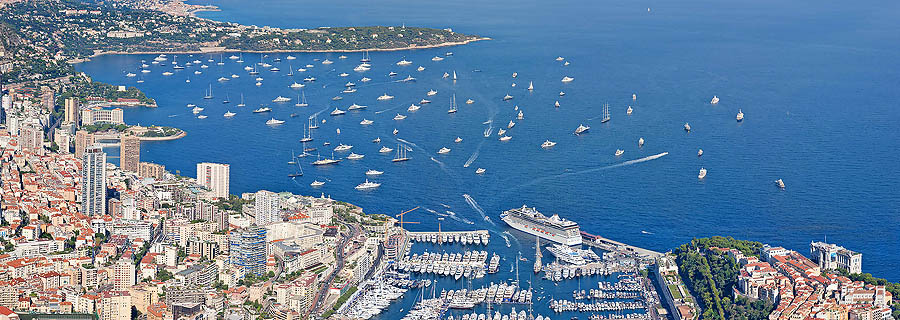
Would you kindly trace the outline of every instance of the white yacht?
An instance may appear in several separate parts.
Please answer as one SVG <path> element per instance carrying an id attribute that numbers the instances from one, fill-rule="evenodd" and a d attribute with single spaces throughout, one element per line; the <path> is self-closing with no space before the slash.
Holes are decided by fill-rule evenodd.
<path id="1" fill-rule="evenodd" d="M 269 125 L 279 125 L 285 123 L 285 121 L 276 119 L 274 118 L 270 118 L 272 119 L 267 120 L 266 124 Z"/>
<path id="2" fill-rule="evenodd" d="M 629 105 L 626 111 L 626 115 L 631 115 L 633 112 L 633 108 L 630 106 Z"/>
<path id="3" fill-rule="evenodd" d="M 564 59 L 563 57 L 559 56 L 556 58 L 556 61 L 563 61 Z"/>
<path id="4" fill-rule="evenodd" d="M 365 172 L 366 175 L 375 176 L 380 175 L 384 173 L 383 171 L 373 170 L 375 169 L 371 169 Z"/>
<path id="5" fill-rule="evenodd" d="M 437 94 L 438 92 L 435 90 L 432 89 L 430 90 L 425 94 L 428 96 L 433 96 Z"/>
<path id="6" fill-rule="evenodd" d="M 208 117 L 205 115 L 198 115 L 197 118 L 200 119 L 205 119 Z"/>
<path id="7" fill-rule="evenodd" d="M 615 156 L 621 156 L 624 152 L 625 151 L 621 149 L 617 149 L 615 152 Z"/>
<path id="8" fill-rule="evenodd" d="M 566 76 L 562 78 L 561 82 L 568 83 L 566 82 L 570 82 L 574 80 L 574 78 Z"/>
<path id="9" fill-rule="evenodd" d="M 360 65 L 356 67 L 353 70 L 357 72 L 364 72 L 370 70 L 370 69 L 371 68 Z"/>
<path id="10" fill-rule="evenodd" d="M 198 70 L 194 71 L 195 76 L 196 75 L 198 75 L 202 74 L 202 72 Z"/>
<path id="11" fill-rule="evenodd" d="M 443 147 L 436 152 L 439 154 L 446 154 L 450 152 L 451 150 L 451 149 L 444 147 Z"/>
<path id="12" fill-rule="evenodd" d="M 240 76 L 236 74 L 232 74 L 230 77 L 234 79 L 235 78 L 239 78 Z"/>
<path id="13" fill-rule="evenodd" d="M 306 77 L 308 78 L 304 78 L 303 81 L 308 82 L 312 82 L 316 80 L 316 78 L 314 77 Z"/>
<path id="14" fill-rule="evenodd" d="M 200 107 L 196 107 L 196 106 L 192 109 L 192 113 L 197 114 L 204 110 L 204 108 Z"/>
<path id="15" fill-rule="evenodd" d="M 377 100 L 382 101 L 389 100 L 394 98 L 394 96 L 389 95 L 385 93 L 377 98 Z"/>
<path id="16" fill-rule="evenodd" d="M 314 180 L 311 184 L 310 182 L 310 186 L 315 187 L 319 187 L 324 185 L 326 183 L 318 180 Z"/>
<path id="17" fill-rule="evenodd" d="M 500 136 L 501 136 L 506 133 L 506 130 L 501 128 L 500 128 L 497 133 L 499 137 Z"/>
<path id="18" fill-rule="evenodd" d="M 416 81 L 416 78 L 412 77 L 409 74 L 407 77 L 400 81 L 405 82 L 409 82 Z"/>
<path id="19" fill-rule="evenodd" d="M 380 143 L 381 141 L 380 137 L 377 137 L 371 141 L 374 143 Z"/>
<path id="20" fill-rule="evenodd" d="M 130 73 L 130 72 L 126 74 L 126 77 L 134 77 L 137 75 L 134 73 Z"/>
<path id="21" fill-rule="evenodd" d="M 343 93 L 353 93 L 357 91 L 358 90 L 352 87 L 350 87 L 346 88 L 346 89 L 341 92 Z"/>
<path id="22" fill-rule="evenodd" d="M 255 85 L 258 86 L 262 86 L 262 82 L 256 82 Z"/>
<path id="23" fill-rule="evenodd" d="M 360 123 L 360 125 L 370 125 L 374 122 L 371 120 L 370 120 L 364 118 Z"/>
<path id="24" fill-rule="evenodd" d="M 743 120 L 744 116 L 744 115 L 741 109 L 739 109 L 739 111 L 736 116 L 736 120 L 737 122 L 741 122 Z"/>
<path id="25" fill-rule="evenodd" d="M 464 140 L 460 137 L 457 137 L 454 141 L 455 143 L 459 143 L 463 141 Z"/>
<path id="26" fill-rule="evenodd" d="M 286 57 L 287 60 L 293 60 L 297 58 L 291 55 L 289 55 L 287 56 Z"/>
<path id="27" fill-rule="evenodd" d="M 365 182 L 360 184 L 354 188 L 358 190 L 373 189 L 378 187 L 382 184 L 374 182 L 371 182 L 366 179 Z"/>
<path id="28" fill-rule="evenodd" d="M 444 77 L 444 79 L 449 77 L 449 73 L 445 72 L 442 77 L 443 79 Z"/>
<path id="29" fill-rule="evenodd" d="M 422 66 L 420 66 L 417 68 L 418 69 L 416 70 L 420 72 L 425 70 L 426 69 Z"/>
<path id="30" fill-rule="evenodd" d="M 274 99 L 271 101 L 278 103 L 291 101 L 291 99 L 286 97 L 280 96 L 279 96 Z"/>
<path id="31" fill-rule="evenodd" d="M 633 93 L 632 97 L 633 101 L 636 101 L 636 94 Z"/>
<path id="32" fill-rule="evenodd" d="M 422 105 L 426 104 L 431 103 L 431 100 L 426 99 L 422 98 L 424 99 L 420 100 L 419 104 Z"/>
<path id="33" fill-rule="evenodd" d="M 483 168 L 477 168 L 475 172 L 477 174 L 481 174 L 485 173 L 486 170 Z"/>
<path id="34" fill-rule="evenodd" d="M 506 94 L 503 98 L 504 101 L 513 99 L 513 96 L 508 94 Z"/>
<path id="35" fill-rule="evenodd" d="M 389 153 L 393 151 L 393 149 L 385 146 L 383 146 L 379 149 L 379 153 Z"/>
<path id="36" fill-rule="evenodd" d="M 142 73 L 150 73 L 151 71 L 146 69 L 142 69 L 141 72 Z"/>
<path id="37" fill-rule="evenodd" d="M 641 137 L 638 142 L 640 148 L 641 147 L 644 145 L 644 141 L 643 137 Z"/>
<path id="38" fill-rule="evenodd" d="M 397 135 L 399 131 L 397 131 L 399 130 L 395 128 L 392 133 L 394 134 L 392 135 Z"/>
<path id="39" fill-rule="evenodd" d="M 328 59 L 326 59 L 321 62 L 324 65 L 329 65 L 333 63 L 334 62 Z"/>
<path id="40" fill-rule="evenodd" d="M 340 144 L 333 150 L 336 152 L 347 151 L 353 148 L 353 146 L 351 145 Z"/>
<path id="41" fill-rule="evenodd" d="M 702 156 L 704 152 L 703 151 L 702 149 L 698 149 L 697 156 L 700 157 Z"/>
<path id="42" fill-rule="evenodd" d="M 371 79 L 366 77 L 361 78 L 359 81 L 362 82 L 367 82 L 371 81 Z"/>
<path id="43" fill-rule="evenodd" d="M 444 58 L 442 57 L 436 56 L 431 59 L 431 60 L 435 62 L 438 62 L 444 60 Z"/>
<path id="44" fill-rule="evenodd" d="M 217 79 L 217 81 L 224 82 L 229 81 L 229 79 L 225 77 L 221 77 Z"/>
<path id="45" fill-rule="evenodd" d="M 473 104 L 475 101 L 473 99 L 469 99 L 464 103 L 469 104 Z"/>
<path id="46" fill-rule="evenodd" d="M 691 125 L 690 127 L 689 123 L 685 123 L 683 127 L 685 131 L 690 132 L 691 130 Z"/>
<path id="47" fill-rule="evenodd" d="M 294 82 L 290 85 L 290 88 L 297 89 L 302 88 L 306 85 L 300 83 Z"/>
<path id="48" fill-rule="evenodd" d="M 393 119 L 396 120 L 402 120 L 408 117 L 404 115 L 402 115 L 398 113 Z"/>
<path id="49" fill-rule="evenodd" d="M 228 111 L 225 114 L 224 112 L 224 117 L 228 118 L 232 117 L 236 115 L 236 113 Z"/>
<path id="50" fill-rule="evenodd" d="M 364 158 L 366 156 L 361 154 L 356 154 L 351 152 L 351 154 L 347 156 L 347 159 L 352 160 L 359 160 Z"/>
<path id="51" fill-rule="evenodd" d="M 775 180 L 775 182 L 778 187 L 782 189 L 785 189 L 785 185 L 782 179 L 779 179 Z"/>
<path id="52" fill-rule="evenodd" d="M 505 142 L 511 140 L 511 136 L 503 136 L 499 138 L 500 141 Z"/>
<path id="53" fill-rule="evenodd" d="M 718 103 L 720 99 L 717 96 L 713 95 L 715 96 L 711 99 L 710 103 L 712 104 L 716 104 Z"/>
<path id="54" fill-rule="evenodd" d="M 173 75 L 173 73 L 168 71 L 164 72 L 161 74 L 164 76 L 169 76 Z"/>
<path id="55" fill-rule="evenodd" d="M 341 110 L 337 108 L 329 114 L 333 116 L 342 115 L 346 113 L 346 111 Z"/>
<path id="56" fill-rule="evenodd" d="M 511 120 L 510 120 L 507 126 L 508 129 L 510 129 L 516 125 L 516 123 Z"/>
<path id="57" fill-rule="evenodd" d="M 705 168 L 701 168 L 698 175 L 698 179 L 703 179 L 705 178 L 707 174 L 707 170 Z"/>
<path id="58" fill-rule="evenodd" d="M 417 105 L 413 104 L 412 104 L 408 107 L 408 111 L 410 112 L 414 112 L 420 109 L 421 107 Z"/>
<path id="59" fill-rule="evenodd" d="M 348 81 L 345 85 L 345 87 L 351 87 L 356 85 L 355 83 Z"/>
<path id="60" fill-rule="evenodd" d="M 271 108 L 267 107 L 261 107 L 259 108 L 254 110 L 253 112 L 256 113 L 270 112 L 271 110 Z"/>
<path id="61" fill-rule="evenodd" d="M 413 62 L 404 59 L 396 63 L 396 65 L 401 66 L 411 65 L 412 63 Z"/>
<path id="62" fill-rule="evenodd" d="M 565 92 L 561 91 L 560 90 L 559 95 L 560 97 L 565 96 Z"/>
<path id="63" fill-rule="evenodd" d="M 359 110 L 367 108 L 368 107 L 364 105 L 360 105 L 353 103 L 348 108 L 348 110 Z"/>
<path id="64" fill-rule="evenodd" d="M 392 71 L 390 72 L 389 72 L 388 76 L 391 77 L 396 76 L 398 73 Z"/>
<path id="65" fill-rule="evenodd" d="M 575 134 L 580 134 L 585 132 L 589 130 L 591 128 L 588 126 L 586 126 L 582 124 L 578 126 L 575 131 Z"/>
<path id="66" fill-rule="evenodd" d="M 527 90 L 532 91 L 534 90 L 533 84 L 534 83 L 530 81 Z"/>
<path id="67" fill-rule="evenodd" d="M 519 110 L 517 117 L 518 120 L 522 120 L 524 119 L 524 115 L 522 110 Z"/>
<path id="68" fill-rule="evenodd" d="M 547 140 L 541 144 L 541 147 L 547 149 L 545 148 L 550 148 L 556 145 L 556 142 L 553 142 L 548 139 L 549 140 Z"/>

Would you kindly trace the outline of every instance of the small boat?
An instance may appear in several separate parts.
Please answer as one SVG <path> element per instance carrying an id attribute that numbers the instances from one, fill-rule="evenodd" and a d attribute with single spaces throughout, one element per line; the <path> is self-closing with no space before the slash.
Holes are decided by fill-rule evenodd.
<path id="1" fill-rule="evenodd" d="M 710 103 L 712 104 L 716 104 L 718 103 L 720 99 L 717 96 L 713 95 L 715 96 L 711 99 Z"/>
<path id="2" fill-rule="evenodd" d="M 150 73 L 151 71 L 146 69 L 142 69 L 141 72 L 142 73 Z"/>
<path id="3" fill-rule="evenodd" d="M 371 81 L 371 79 L 366 77 L 361 78 L 359 81 L 362 82 L 367 82 Z"/>
<path id="4" fill-rule="evenodd" d="M 554 105 L 557 109 L 558 108 L 560 107 L 560 104 L 558 100 L 557 100 Z"/>
<path id="5" fill-rule="evenodd" d="M 200 119 L 205 119 L 208 117 L 205 115 L 198 115 L 197 118 Z"/>
<path id="6" fill-rule="evenodd" d="M 351 145 L 340 144 L 333 150 L 336 152 L 347 151 L 353 148 L 353 146 Z"/>
<path id="7" fill-rule="evenodd" d="M 483 168 L 477 168 L 475 172 L 477 174 L 484 174 L 486 170 Z"/>
<path id="8" fill-rule="evenodd" d="M 396 63 L 396 65 L 401 66 L 411 65 L 412 63 L 413 62 L 404 59 Z"/>
<path id="9" fill-rule="evenodd" d="M 455 80 L 453 81 L 457 80 L 457 75 L 455 70 L 454 69 L 452 76 L 452 80 Z"/>
<path id="10" fill-rule="evenodd" d="M 400 81 L 405 82 L 411 82 L 416 80 L 417 79 L 408 75 L 407 77 Z"/>
<path id="11" fill-rule="evenodd" d="M 379 149 L 379 153 L 389 153 L 393 151 L 393 149 L 385 146 L 383 146 Z"/>
<path id="12" fill-rule="evenodd" d="M 333 116 L 342 115 L 346 113 L 346 111 L 341 110 L 337 108 L 329 114 Z"/>
<path id="13" fill-rule="evenodd" d="M 279 125 L 285 123 L 285 121 L 276 119 L 274 118 L 270 118 L 266 123 L 266 125 Z"/>
<path id="14" fill-rule="evenodd" d="M 343 55 L 342 55 L 337 58 L 341 59 L 347 59 L 347 56 Z"/>
<path id="15" fill-rule="evenodd" d="M 541 144 L 541 147 L 547 149 L 545 148 L 550 148 L 556 145 L 556 142 L 553 142 L 548 139 L 549 140 L 547 140 Z"/>
<path id="16" fill-rule="evenodd" d="M 505 101 L 513 99 L 513 96 L 508 94 L 506 94 L 503 98 L 504 102 Z"/>
<path id="17" fill-rule="evenodd" d="M 503 136 L 499 138 L 499 141 L 505 142 L 511 140 L 511 136 Z"/>
<path id="18" fill-rule="evenodd" d="M 287 55 L 289 56 L 286 56 L 286 60 L 294 60 L 297 58 L 291 55 Z"/>
<path id="19" fill-rule="evenodd" d="M 523 111 L 521 110 L 519 110 L 517 117 L 518 120 L 523 120 L 524 118 Z"/>
<path id="20" fill-rule="evenodd" d="M 556 58 L 556 61 L 563 61 L 564 59 L 563 57 L 559 56 Z"/>
<path id="21" fill-rule="evenodd" d="M 565 92 L 561 91 L 560 90 L 559 95 L 560 97 L 565 96 Z"/>
<path id="22" fill-rule="evenodd" d="M 443 78 L 447 78 L 449 77 L 449 73 L 445 72 L 442 77 Z"/>
<path id="23" fill-rule="evenodd" d="M 569 63 L 571 62 L 567 61 L 562 65 L 567 66 L 571 64 Z"/>
<path id="24" fill-rule="evenodd" d="M 617 149 L 615 152 L 615 156 L 621 156 L 624 152 L 625 151 L 621 149 Z"/>
<path id="25" fill-rule="evenodd" d="M 512 74 L 512 78 L 516 78 L 517 76 L 517 72 L 513 72 Z"/>
<path id="26" fill-rule="evenodd" d="M 534 83 L 530 81 L 527 90 L 532 91 L 534 90 L 533 84 Z"/>
<path id="27" fill-rule="evenodd" d="M 626 115 L 631 115 L 633 112 L 633 108 L 630 106 L 629 105 L 626 111 Z"/>
<path id="28" fill-rule="evenodd" d="M 779 188 L 784 189 L 785 189 L 785 185 L 782 179 L 779 179 L 775 180 L 775 183 Z"/>
<path id="29" fill-rule="evenodd" d="M 371 141 L 374 143 L 380 143 L 381 141 L 380 137 L 378 137 L 374 139 Z"/>
<path id="30" fill-rule="evenodd" d="M 686 132 L 690 132 L 691 130 L 691 125 L 690 127 L 689 123 L 685 123 L 683 127 Z"/>
<path id="31" fill-rule="evenodd" d="M 422 66 L 420 66 L 417 68 L 418 69 L 416 70 L 420 72 L 425 70 L 426 69 Z"/>
<path id="32" fill-rule="evenodd" d="M 192 109 L 192 113 L 197 114 L 204 110 L 204 108 L 200 107 L 195 107 Z"/>
<path id="33" fill-rule="evenodd" d="M 196 107 L 196 105 L 194 104 L 190 104 L 190 103 L 186 105 L 186 107 L 191 108 Z"/>
<path id="34" fill-rule="evenodd" d="M 346 88 L 346 89 L 341 92 L 343 93 L 353 93 L 357 91 L 357 89 L 350 87 L 351 88 Z"/>
<path id="35" fill-rule="evenodd" d="M 306 77 L 308 78 L 304 78 L 303 81 L 308 82 L 313 82 L 317 79 L 314 77 Z"/>
<path id="36" fill-rule="evenodd" d="M 228 111 L 222 115 L 227 118 L 234 117 L 232 116 L 236 115 L 236 113 Z"/>
<path id="37" fill-rule="evenodd" d="M 506 130 L 501 128 L 502 129 L 497 130 L 499 131 L 497 132 L 498 136 L 501 136 L 506 133 Z"/>
<path id="38" fill-rule="evenodd" d="M 236 74 L 232 74 L 230 77 L 234 79 L 235 78 L 239 78 L 240 76 Z"/>
<path id="39" fill-rule="evenodd" d="M 571 82 L 575 79 L 574 78 L 566 76 L 562 78 L 561 82 L 566 83 Z"/>
<path id="40" fill-rule="evenodd" d="M 256 82 L 255 85 L 258 86 L 262 86 L 262 82 Z"/>
<path id="41" fill-rule="evenodd" d="M 324 185 L 326 183 L 318 180 L 314 180 L 311 184 L 310 182 L 310 186 L 315 187 L 319 187 Z"/>
<path id="42" fill-rule="evenodd" d="M 399 131 L 397 131 L 399 130 L 395 128 L 393 131 L 393 135 L 397 135 Z"/>
<path id="43" fill-rule="evenodd" d="M 360 125 L 369 125 L 373 123 L 373 122 L 374 121 L 370 120 L 364 118 L 360 123 Z"/>
<path id="44" fill-rule="evenodd" d="M 736 116 L 736 121 L 738 122 L 742 122 L 744 115 L 741 109 L 739 109 L 739 111 Z"/>
<path id="45" fill-rule="evenodd" d="M 198 75 L 202 74 L 202 72 L 198 70 L 194 71 L 195 76 L 196 75 Z"/>
<path id="46" fill-rule="evenodd" d="M 455 143 L 459 143 L 462 142 L 463 139 L 459 137 L 457 137 L 454 141 Z"/>
<path id="47" fill-rule="evenodd" d="M 229 81 L 230 79 L 225 77 L 221 77 L 217 79 L 217 81 L 224 82 Z"/>
<path id="48" fill-rule="evenodd" d="M 365 172 L 366 175 L 380 175 L 384 173 L 383 171 L 373 170 L 375 169 L 371 169 Z"/>
<path id="49" fill-rule="evenodd" d="M 644 139 L 641 137 L 638 142 L 640 148 L 641 147 L 644 145 Z"/>
<path id="50" fill-rule="evenodd" d="M 351 82 L 348 81 L 345 85 L 345 87 L 352 87 L 356 85 L 355 83 Z"/>
<path id="51" fill-rule="evenodd" d="M 422 105 L 426 104 L 431 103 L 431 100 L 423 99 L 421 100 L 420 100 L 419 104 Z"/>
<path id="52" fill-rule="evenodd" d="M 451 150 L 451 149 L 444 147 L 443 147 L 436 152 L 439 154 L 446 154 L 450 152 Z"/>
<path id="53" fill-rule="evenodd" d="M 370 70 L 370 69 L 371 68 L 360 65 L 360 66 L 355 67 L 353 70 L 357 72 L 364 72 Z"/>
<path id="54" fill-rule="evenodd" d="M 511 85 L 512 88 L 513 86 L 513 88 L 517 86 L 517 85 L 514 81 Z"/>
<path id="55" fill-rule="evenodd" d="M 360 105 L 353 103 L 348 108 L 348 110 L 359 110 L 367 108 L 367 106 L 361 105 Z"/>
<path id="56" fill-rule="evenodd" d="M 342 160 L 336 159 L 332 157 L 331 159 L 325 158 L 321 158 L 311 163 L 313 165 L 329 165 L 338 163 Z"/>
<path id="57" fill-rule="evenodd" d="M 704 152 L 703 151 L 702 149 L 698 149 L 697 156 L 700 157 L 702 156 Z"/>
<path id="58" fill-rule="evenodd" d="M 707 170 L 705 168 L 701 168 L 698 175 L 698 179 L 703 179 L 705 178 L 707 174 Z"/>
<path id="59" fill-rule="evenodd" d="M 271 112 L 271 108 L 267 107 L 261 107 L 252 111 L 255 113 Z"/>
<path id="60" fill-rule="evenodd" d="M 336 96 L 331 99 L 334 101 L 342 100 L 344 98 L 341 96 Z"/>
<path id="61" fill-rule="evenodd" d="M 408 107 L 408 111 L 410 112 L 414 112 L 420 109 L 421 107 L 417 105 L 413 104 L 412 104 Z"/>
<path id="62" fill-rule="evenodd" d="M 575 134 L 580 134 L 585 132 L 589 130 L 591 128 L 588 126 L 586 126 L 582 124 L 578 126 L 575 131 Z"/>
<path id="63" fill-rule="evenodd" d="M 382 184 L 374 182 L 371 182 L 366 179 L 365 182 L 360 184 L 354 188 L 358 190 L 373 189 L 378 187 Z"/>
<path id="64" fill-rule="evenodd" d="M 134 73 L 130 73 L 130 72 L 126 74 L 126 77 L 134 77 L 137 75 Z"/>
<path id="65" fill-rule="evenodd" d="M 510 129 L 516 125 L 516 123 L 511 120 L 510 120 L 507 126 L 508 129 Z"/>
<path id="66" fill-rule="evenodd" d="M 361 154 L 358 154 L 352 153 L 346 157 L 348 158 L 346 159 L 353 160 L 359 160 L 364 158 L 365 156 Z"/>
<path id="67" fill-rule="evenodd" d="M 333 63 L 334 62 L 328 59 L 326 59 L 321 62 L 324 65 L 329 65 Z"/>
<path id="68" fill-rule="evenodd" d="M 393 72 L 389 72 L 388 76 L 391 77 L 393 77 L 397 75 L 397 73 L 392 71 Z"/>
<path id="69" fill-rule="evenodd" d="M 402 120 L 407 118 L 407 116 L 403 115 L 402 115 L 398 113 L 393 119 L 396 120 Z"/>
<path id="70" fill-rule="evenodd" d="M 636 94 L 633 94 L 632 97 L 633 101 L 636 101 Z"/>
<path id="71" fill-rule="evenodd" d="M 377 98 L 377 100 L 382 101 L 389 100 L 394 98 L 394 96 L 389 95 L 385 93 Z"/>
<path id="72" fill-rule="evenodd" d="M 170 76 L 174 74 L 174 73 L 166 71 L 167 72 L 163 72 L 162 75 L 165 76 Z"/>
<path id="73" fill-rule="evenodd" d="M 431 60 L 435 62 L 438 62 L 444 60 L 444 58 L 437 56 L 436 56 L 431 59 Z"/>
<path id="74" fill-rule="evenodd" d="M 432 89 L 430 90 L 425 94 L 428 96 L 433 96 L 437 94 L 438 92 L 435 90 Z"/>
<path id="75" fill-rule="evenodd" d="M 474 102 L 474 100 L 472 99 L 468 99 L 466 102 L 466 104 L 473 104 Z"/>
<path id="76" fill-rule="evenodd" d="M 255 81 L 262 81 L 265 80 L 261 77 L 257 77 L 256 76 Z"/>

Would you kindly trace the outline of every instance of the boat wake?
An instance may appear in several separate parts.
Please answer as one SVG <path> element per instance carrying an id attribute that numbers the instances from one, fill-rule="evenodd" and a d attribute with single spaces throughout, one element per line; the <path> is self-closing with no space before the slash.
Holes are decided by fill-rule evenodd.
<path id="1" fill-rule="evenodd" d="M 505 240 L 505 242 L 507 247 L 509 248 L 511 247 L 511 243 L 509 239 L 509 236 L 507 236 L 508 232 L 505 231 L 499 235 Z"/>
<path id="2" fill-rule="evenodd" d="M 536 179 L 527 183 L 517 186 L 517 188 L 531 186 L 551 179 L 594 172 L 615 168 L 632 165 L 657 159 L 662 157 L 668 155 L 668 151 L 657 154 L 637 159 L 625 161 L 620 163 L 605 166 L 597 168 L 588 169 L 574 172 L 568 172 Z M 512 188 L 506 191 L 511 191 L 516 188 Z"/>
<path id="3" fill-rule="evenodd" d="M 512 239 L 512 242 L 515 242 L 517 246 L 520 246 L 520 244 L 517 238 L 514 236 L 508 231 L 504 231 L 504 232 L 500 234 L 509 242 L 509 239 Z"/>
<path id="4" fill-rule="evenodd" d="M 468 159 L 465 163 L 463 167 L 466 168 L 468 168 L 477 158 L 479 154 L 479 151 L 476 150 Z"/>
<path id="5" fill-rule="evenodd" d="M 490 119 L 486 121 L 481 124 L 487 125 L 492 123 L 492 119 Z"/>
<path id="6" fill-rule="evenodd" d="M 414 143 L 408 141 L 401 138 L 397 138 L 397 140 L 404 143 L 412 146 L 416 148 L 422 149 L 424 152 L 424 149 L 423 149 Z M 408 149 L 406 149 L 409 151 L 412 151 Z"/>
<path id="7" fill-rule="evenodd" d="M 449 205 L 442 203 L 439 204 L 444 207 L 449 209 L 450 208 L 451 208 Z"/>
<path id="8" fill-rule="evenodd" d="M 385 110 L 376 111 L 375 114 L 378 114 L 386 112 L 397 108 L 398 107 L 391 107 L 393 108 L 383 109 Z"/>
<path id="9" fill-rule="evenodd" d="M 322 113 L 328 111 L 329 109 L 327 108 L 322 110 L 321 110 L 311 115 L 310 115 L 308 119 L 313 119 Z"/>
<path id="10" fill-rule="evenodd" d="M 491 125 L 490 125 L 484 130 L 483 134 L 485 138 L 490 137 L 490 134 L 491 136 L 493 130 L 493 126 Z"/>
<path id="11" fill-rule="evenodd" d="M 496 226 L 496 224 L 488 217 L 484 211 L 471 196 L 467 194 L 462 194 L 465 199 L 465 200 L 473 209 L 479 213 L 484 220 L 494 226 Z"/>
<path id="12" fill-rule="evenodd" d="M 425 209 L 428 211 L 434 213 L 439 216 L 444 217 L 448 217 L 453 220 L 467 224 L 472 225 L 474 225 L 474 222 L 468 219 L 460 217 L 454 212 L 452 211 L 446 210 L 446 213 L 441 213 L 434 210 L 429 209 Z"/>

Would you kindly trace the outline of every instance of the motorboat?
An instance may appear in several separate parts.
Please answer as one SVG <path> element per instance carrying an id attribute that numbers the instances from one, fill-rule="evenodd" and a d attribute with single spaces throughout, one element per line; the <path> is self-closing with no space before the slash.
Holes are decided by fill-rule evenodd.
<path id="1" fill-rule="evenodd" d="M 443 61 L 445 59 L 442 57 L 436 56 L 431 59 L 431 60 L 435 62 Z"/>
<path id="2" fill-rule="evenodd" d="M 420 109 L 421 107 L 417 105 L 413 104 L 412 104 L 408 107 L 408 111 L 410 112 L 414 112 Z"/>
<path id="3" fill-rule="evenodd" d="M 644 141 L 643 137 L 641 137 L 638 142 L 640 148 L 641 147 L 644 145 Z"/>
<path id="4" fill-rule="evenodd" d="M 549 140 L 547 140 L 541 144 L 541 147 L 547 149 L 545 148 L 550 148 L 556 145 L 556 142 L 553 142 L 548 139 Z"/>
<path id="5" fill-rule="evenodd" d="M 278 103 L 291 101 L 291 98 L 283 97 L 284 96 L 279 96 L 274 99 L 271 101 Z"/>
<path id="6" fill-rule="evenodd" d="M 396 63 L 396 65 L 401 66 L 411 65 L 412 63 L 413 62 L 404 59 Z"/>
<path id="7" fill-rule="evenodd" d="M 375 169 L 371 169 L 365 172 L 366 175 L 380 175 L 384 173 L 383 171 L 373 170 Z"/>
<path id="8" fill-rule="evenodd" d="M 629 105 L 626 111 L 626 115 L 631 115 L 633 112 L 633 108 L 630 106 Z"/>
<path id="9" fill-rule="evenodd" d="M 621 156 L 624 152 L 625 151 L 621 149 L 617 149 L 615 152 L 615 156 Z"/>
<path id="10" fill-rule="evenodd" d="M 566 76 L 562 78 L 561 82 L 565 83 L 570 82 L 571 82 L 575 79 L 574 78 Z"/>
<path id="11" fill-rule="evenodd" d="M 575 134 L 580 134 L 585 132 L 589 130 L 591 128 L 588 126 L 586 126 L 582 124 L 578 126 L 575 131 Z"/>
<path id="12" fill-rule="evenodd" d="M 393 151 L 393 149 L 385 146 L 383 146 L 379 149 L 379 153 L 389 153 Z"/>
<path id="13" fill-rule="evenodd" d="M 703 149 L 698 149 L 697 156 L 700 157 L 702 156 L 704 152 L 703 153 Z"/>
<path id="14" fill-rule="evenodd" d="M 437 94 L 438 92 L 435 90 L 432 89 L 430 90 L 425 94 L 428 96 L 433 96 Z"/>
<path id="15" fill-rule="evenodd" d="M 464 103 L 469 104 L 473 104 L 475 101 L 473 99 L 469 99 Z"/>
<path id="16" fill-rule="evenodd" d="M 255 113 L 271 112 L 271 108 L 267 107 L 261 107 L 252 111 Z"/>
<path id="17" fill-rule="evenodd" d="M 377 98 L 377 100 L 382 101 L 389 100 L 394 98 L 395 97 L 387 94 L 383 94 Z"/>
<path id="18" fill-rule="evenodd" d="M 715 96 L 711 99 L 710 103 L 712 104 L 716 104 L 718 103 L 720 99 L 717 96 L 713 95 Z"/>
<path id="19" fill-rule="evenodd" d="M 506 94 L 503 98 L 504 101 L 513 99 L 513 96 L 509 94 Z"/>
<path id="20" fill-rule="evenodd" d="M 364 118 L 360 123 L 360 125 L 369 125 L 373 123 L 373 122 L 374 121 L 370 120 Z"/>
<path id="21" fill-rule="evenodd" d="M 701 168 L 698 175 L 698 179 L 703 179 L 705 178 L 707 174 L 707 170 L 705 168 Z"/>
<path id="22" fill-rule="evenodd" d="M 505 142 L 511 140 L 511 136 L 503 136 L 499 138 L 499 141 Z"/>
<path id="23" fill-rule="evenodd" d="M 351 145 L 340 144 L 333 150 L 336 152 L 347 151 L 353 148 L 353 146 Z"/>
<path id="24" fill-rule="evenodd" d="M 450 152 L 452 150 L 450 149 L 445 147 L 441 147 L 443 148 L 439 149 L 437 153 L 440 154 L 446 154 Z"/>
<path id="25" fill-rule="evenodd" d="M 228 118 L 232 117 L 236 115 L 236 113 L 228 111 L 222 115 L 227 118 Z"/>
<path id="26" fill-rule="evenodd" d="M 784 189 L 785 189 L 785 185 L 782 179 L 779 179 L 775 180 L 775 183 L 779 188 Z"/>
<path id="27" fill-rule="evenodd" d="M 329 114 L 333 116 L 342 115 L 346 113 L 346 111 L 341 110 L 337 108 Z"/>
<path id="28" fill-rule="evenodd" d="M 351 154 L 347 156 L 347 159 L 350 160 L 359 160 L 364 158 L 366 156 L 361 154 L 356 154 L 351 152 Z"/>
<path id="29" fill-rule="evenodd" d="M 691 125 L 690 127 L 689 123 L 685 123 L 683 126 L 683 127 L 686 132 L 690 132 L 691 130 Z"/>
<path id="30" fill-rule="evenodd" d="M 744 115 L 741 109 L 739 109 L 739 111 L 736 116 L 736 121 L 738 122 L 742 122 Z"/>
<path id="31" fill-rule="evenodd" d="M 360 184 L 354 188 L 358 190 L 373 189 L 378 187 L 382 184 L 374 182 L 371 182 L 366 179 L 365 182 Z"/>
<path id="32" fill-rule="evenodd" d="M 359 110 L 367 108 L 367 106 L 361 105 L 360 105 L 353 103 L 348 108 L 348 110 Z"/>
<path id="33" fill-rule="evenodd" d="M 460 137 L 457 137 L 454 141 L 455 143 L 459 143 L 463 141 L 464 140 Z"/>
<path id="34" fill-rule="evenodd" d="M 297 89 L 302 88 L 306 85 L 300 83 L 294 82 L 290 85 L 290 88 Z"/>
<path id="35" fill-rule="evenodd" d="M 398 113 L 393 119 L 396 120 L 402 120 L 408 117 L 404 115 L 402 115 Z"/>
<path id="36" fill-rule="evenodd" d="M 310 182 L 310 186 L 315 187 L 320 187 L 324 185 L 326 183 L 321 181 L 315 180 L 311 183 Z"/>
<path id="37" fill-rule="evenodd" d="M 276 119 L 275 118 L 271 118 L 265 123 L 268 125 L 279 125 L 285 123 L 285 121 Z"/>
<path id="38" fill-rule="evenodd" d="M 481 174 L 485 173 L 486 170 L 483 168 L 477 168 L 475 172 L 477 174 Z"/>

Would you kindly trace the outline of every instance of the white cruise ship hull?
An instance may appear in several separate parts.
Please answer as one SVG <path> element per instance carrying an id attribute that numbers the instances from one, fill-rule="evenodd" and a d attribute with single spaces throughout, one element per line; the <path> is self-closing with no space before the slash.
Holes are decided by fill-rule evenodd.
<path id="1" fill-rule="evenodd" d="M 547 240 L 570 246 L 582 245 L 582 239 L 580 233 L 576 231 L 574 235 L 568 235 L 557 232 L 552 232 L 540 224 L 534 223 L 517 218 L 511 215 L 501 215 L 501 219 L 511 227 L 515 229 L 541 238 Z"/>

